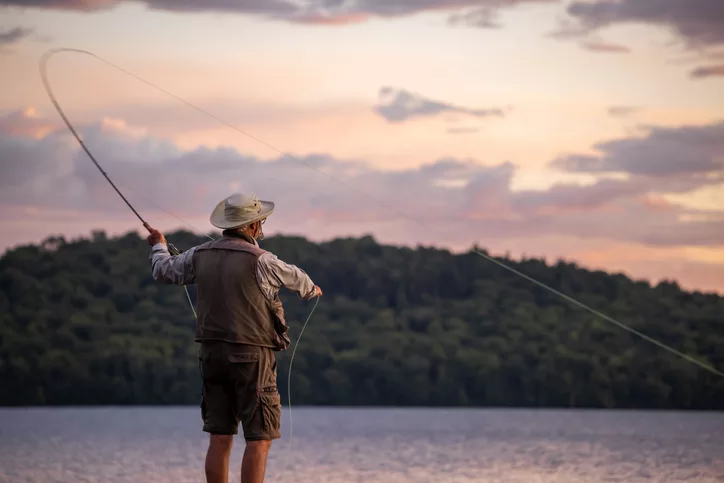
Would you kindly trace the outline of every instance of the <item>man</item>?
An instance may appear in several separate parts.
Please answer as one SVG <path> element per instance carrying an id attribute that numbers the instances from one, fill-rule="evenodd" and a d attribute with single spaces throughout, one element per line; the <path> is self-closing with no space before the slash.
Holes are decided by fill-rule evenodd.
<path id="1" fill-rule="evenodd" d="M 204 467 L 208 483 L 227 483 L 229 455 L 240 421 L 246 442 L 241 471 L 241 483 L 261 483 L 264 479 L 268 452 L 273 440 L 280 438 L 281 402 L 277 388 L 275 351 L 287 350 L 290 340 L 278 291 L 283 286 L 307 300 L 323 294 L 305 272 L 295 266 L 284 263 L 271 253 L 260 248 L 256 239 L 263 239 L 262 225 L 275 208 L 274 202 L 260 201 L 257 197 L 236 193 L 221 201 L 210 215 L 210 223 L 224 231 L 221 238 L 192 248 L 176 256 L 170 256 L 163 234 L 145 224 L 150 234 L 147 239 L 152 248 L 150 257 L 153 276 L 158 282 L 182 285 L 195 283 L 197 287 L 197 316 L 195 341 L 199 343 L 199 364 L 203 382 L 201 409 L 204 431 L 211 434 Z"/>

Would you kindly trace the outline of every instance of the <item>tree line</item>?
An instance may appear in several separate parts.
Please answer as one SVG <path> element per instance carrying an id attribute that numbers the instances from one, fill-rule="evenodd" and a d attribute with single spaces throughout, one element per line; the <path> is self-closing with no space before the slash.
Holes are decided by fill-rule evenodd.
<path id="1" fill-rule="evenodd" d="M 407 248 L 381 245 L 370 237 L 338 239 L 317 244 L 300 237 L 276 236 L 262 241 L 262 247 L 303 268 L 325 290 L 297 349 L 292 373 L 292 399 L 295 404 L 325 405 L 486 406 L 724 409 L 724 380 L 584 310 L 473 253 L 456 254 L 430 247 Z M 200 380 L 193 333 L 195 321 L 183 288 L 158 284 L 151 278 L 148 244 L 135 232 L 112 238 L 97 230 L 90 237 L 72 240 L 56 237 L 7 251 L 0 262 L 0 405 L 199 404 Z M 653 284 L 621 275 L 583 269 L 564 260 L 551 264 L 536 258 L 498 260 L 654 338 L 724 371 L 724 298 L 716 294 L 682 290 L 675 282 Z M 313 304 L 282 292 L 293 344 Z M 166 235 L 182 251 L 207 240 L 190 232 L 180 231 Z M 279 389 L 285 402 L 290 350 L 278 354 Z"/>

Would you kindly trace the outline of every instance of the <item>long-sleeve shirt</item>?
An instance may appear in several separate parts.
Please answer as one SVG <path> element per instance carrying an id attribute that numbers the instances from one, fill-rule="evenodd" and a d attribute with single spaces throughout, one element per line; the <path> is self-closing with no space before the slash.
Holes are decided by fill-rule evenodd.
<path id="1" fill-rule="evenodd" d="M 257 270 L 257 278 L 261 291 L 270 301 L 274 300 L 280 288 L 284 287 L 291 291 L 296 292 L 302 299 L 309 300 L 314 296 L 315 291 L 313 281 L 303 270 L 295 266 L 284 262 L 271 252 L 267 252 L 258 257 Z M 153 278 L 160 283 L 186 285 L 195 283 L 195 278 L 193 262 L 194 247 L 176 256 L 171 256 L 166 244 L 158 243 L 152 247 L 150 257 Z"/>

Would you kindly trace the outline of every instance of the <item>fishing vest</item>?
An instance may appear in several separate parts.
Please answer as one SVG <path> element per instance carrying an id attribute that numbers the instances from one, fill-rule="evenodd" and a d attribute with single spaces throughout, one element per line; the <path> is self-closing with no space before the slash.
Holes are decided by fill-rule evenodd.
<path id="1" fill-rule="evenodd" d="M 200 342 L 214 340 L 268 347 L 276 351 L 286 350 L 291 345 L 283 308 L 278 295 L 271 302 L 261 290 L 257 278 L 257 265 L 259 257 L 267 252 L 254 244 L 252 239 L 243 234 L 237 236 L 227 236 L 198 246 L 193 255 L 193 264 L 196 278 L 197 292 L 197 316 L 195 341 Z"/>

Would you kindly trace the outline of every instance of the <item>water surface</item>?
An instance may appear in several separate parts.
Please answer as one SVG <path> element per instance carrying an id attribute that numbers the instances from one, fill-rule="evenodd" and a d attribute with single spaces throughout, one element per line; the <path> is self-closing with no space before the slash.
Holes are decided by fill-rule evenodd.
<path id="1" fill-rule="evenodd" d="M 686 482 L 709 483 L 724 482 L 724 413 L 474 409 L 396 409 L 293 408 L 292 452 L 288 453 L 289 413 L 284 409 L 283 431 L 286 437 L 273 443 L 267 475 L 268 482 L 323 483 L 341 482 L 418 483 L 511 483 Z M 197 407 L 108 407 L 100 408 L 56 408 L 0 409 L 0 482 L 88 482 L 121 483 L 151 482 L 163 483 L 204 482 L 203 465 L 208 436 L 200 431 L 200 415 Z M 244 440 L 237 439 L 232 455 L 231 481 L 237 481 Z"/>

